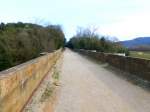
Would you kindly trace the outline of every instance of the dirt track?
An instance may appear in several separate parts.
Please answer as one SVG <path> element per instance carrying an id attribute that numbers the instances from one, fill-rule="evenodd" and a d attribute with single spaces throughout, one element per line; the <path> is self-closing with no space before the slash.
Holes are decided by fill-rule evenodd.
<path id="1" fill-rule="evenodd" d="M 150 93 L 139 87 L 119 77 L 113 72 L 113 73 L 102 67 L 103 65 L 98 64 L 90 60 L 89 60 L 82 56 L 67 49 L 64 53 L 64 56 L 62 68 L 60 76 L 61 90 L 58 102 L 57 106 L 56 104 L 55 112 L 150 112 Z"/>

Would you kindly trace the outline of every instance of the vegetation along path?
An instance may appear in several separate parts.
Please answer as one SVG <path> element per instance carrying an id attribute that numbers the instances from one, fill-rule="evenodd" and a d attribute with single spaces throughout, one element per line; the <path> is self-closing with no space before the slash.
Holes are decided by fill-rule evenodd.
<path id="1" fill-rule="evenodd" d="M 107 69 L 103 67 L 105 65 L 99 64 L 98 64 L 82 56 L 68 49 L 66 49 L 64 53 L 62 68 L 60 75 L 60 81 L 61 87 L 60 93 L 58 97 L 58 101 L 55 108 L 55 112 L 150 112 L 150 96 L 149 92 L 137 86 L 122 78 L 117 76 L 115 72 L 108 71 Z"/>

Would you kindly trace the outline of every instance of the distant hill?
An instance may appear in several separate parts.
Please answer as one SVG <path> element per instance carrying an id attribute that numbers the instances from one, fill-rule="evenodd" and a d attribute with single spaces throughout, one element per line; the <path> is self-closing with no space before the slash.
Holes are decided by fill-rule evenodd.
<path id="1" fill-rule="evenodd" d="M 143 50 L 150 50 L 150 37 L 140 37 L 136 38 L 132 40 L 123 41 L 119 42 L 120 44 L 130 49 L 134 50 L 134 49 L 138 50 L 142 49 Z"/>

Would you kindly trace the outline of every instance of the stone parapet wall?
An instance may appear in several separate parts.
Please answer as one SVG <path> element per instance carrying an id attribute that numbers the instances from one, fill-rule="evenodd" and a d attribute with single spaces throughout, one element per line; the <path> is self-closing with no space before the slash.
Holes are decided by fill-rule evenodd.
<path id="1" fill-rule="evenodd" d="M 62 51 L 60 50 L 57 51 L 52 53 L 49 53 L 45 55 L 38 58 L 32 60 L 23 64 L 19 65 L 4 71 L 0 72 L 0 112 L 20 112 L 31 96 L 34 91 L 38 86 L 42 80 L 44 78 L 51 68 L 55 63 L 61 54 Z"/>
<path id="2" fill-rule="evenodd" d="M 150 60 L 146 59 L 134 58 L 133 57 L 121 56 L 109 53 L 95 52 L 88 50 L 74 50 L 80 53 L 91 57 L 101 61 L 101 62 L 105 62 L 108 63 L 113 66 L 127 72 L 135 75 L 145 80 L 150 81 Z"/>

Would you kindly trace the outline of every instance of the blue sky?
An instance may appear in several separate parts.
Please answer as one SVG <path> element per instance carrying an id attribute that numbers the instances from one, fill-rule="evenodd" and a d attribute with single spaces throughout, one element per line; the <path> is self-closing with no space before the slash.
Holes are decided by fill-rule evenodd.
<path id="1" fill-rule="evenodd" d="M 25 22 L 30 22 L 42 24 L 58 24 L 62 25 L 67 38 L 71 37 L 75 34 L 77 27 L 88 27 L 92 26 L 97 28 L 97 32 L 100 34 L 106 35 L 115 36 L 121 40 L 126 40 L 134 38 L 140 36 L 150 36 L 150 9 L 149 4 L 150 6 L 150 1 L 148 0 L 1 0 L 0 3 L 1 3 L 0 10 L 0 21 L 3 22 L 16 22 L 20 21 Z"/>

